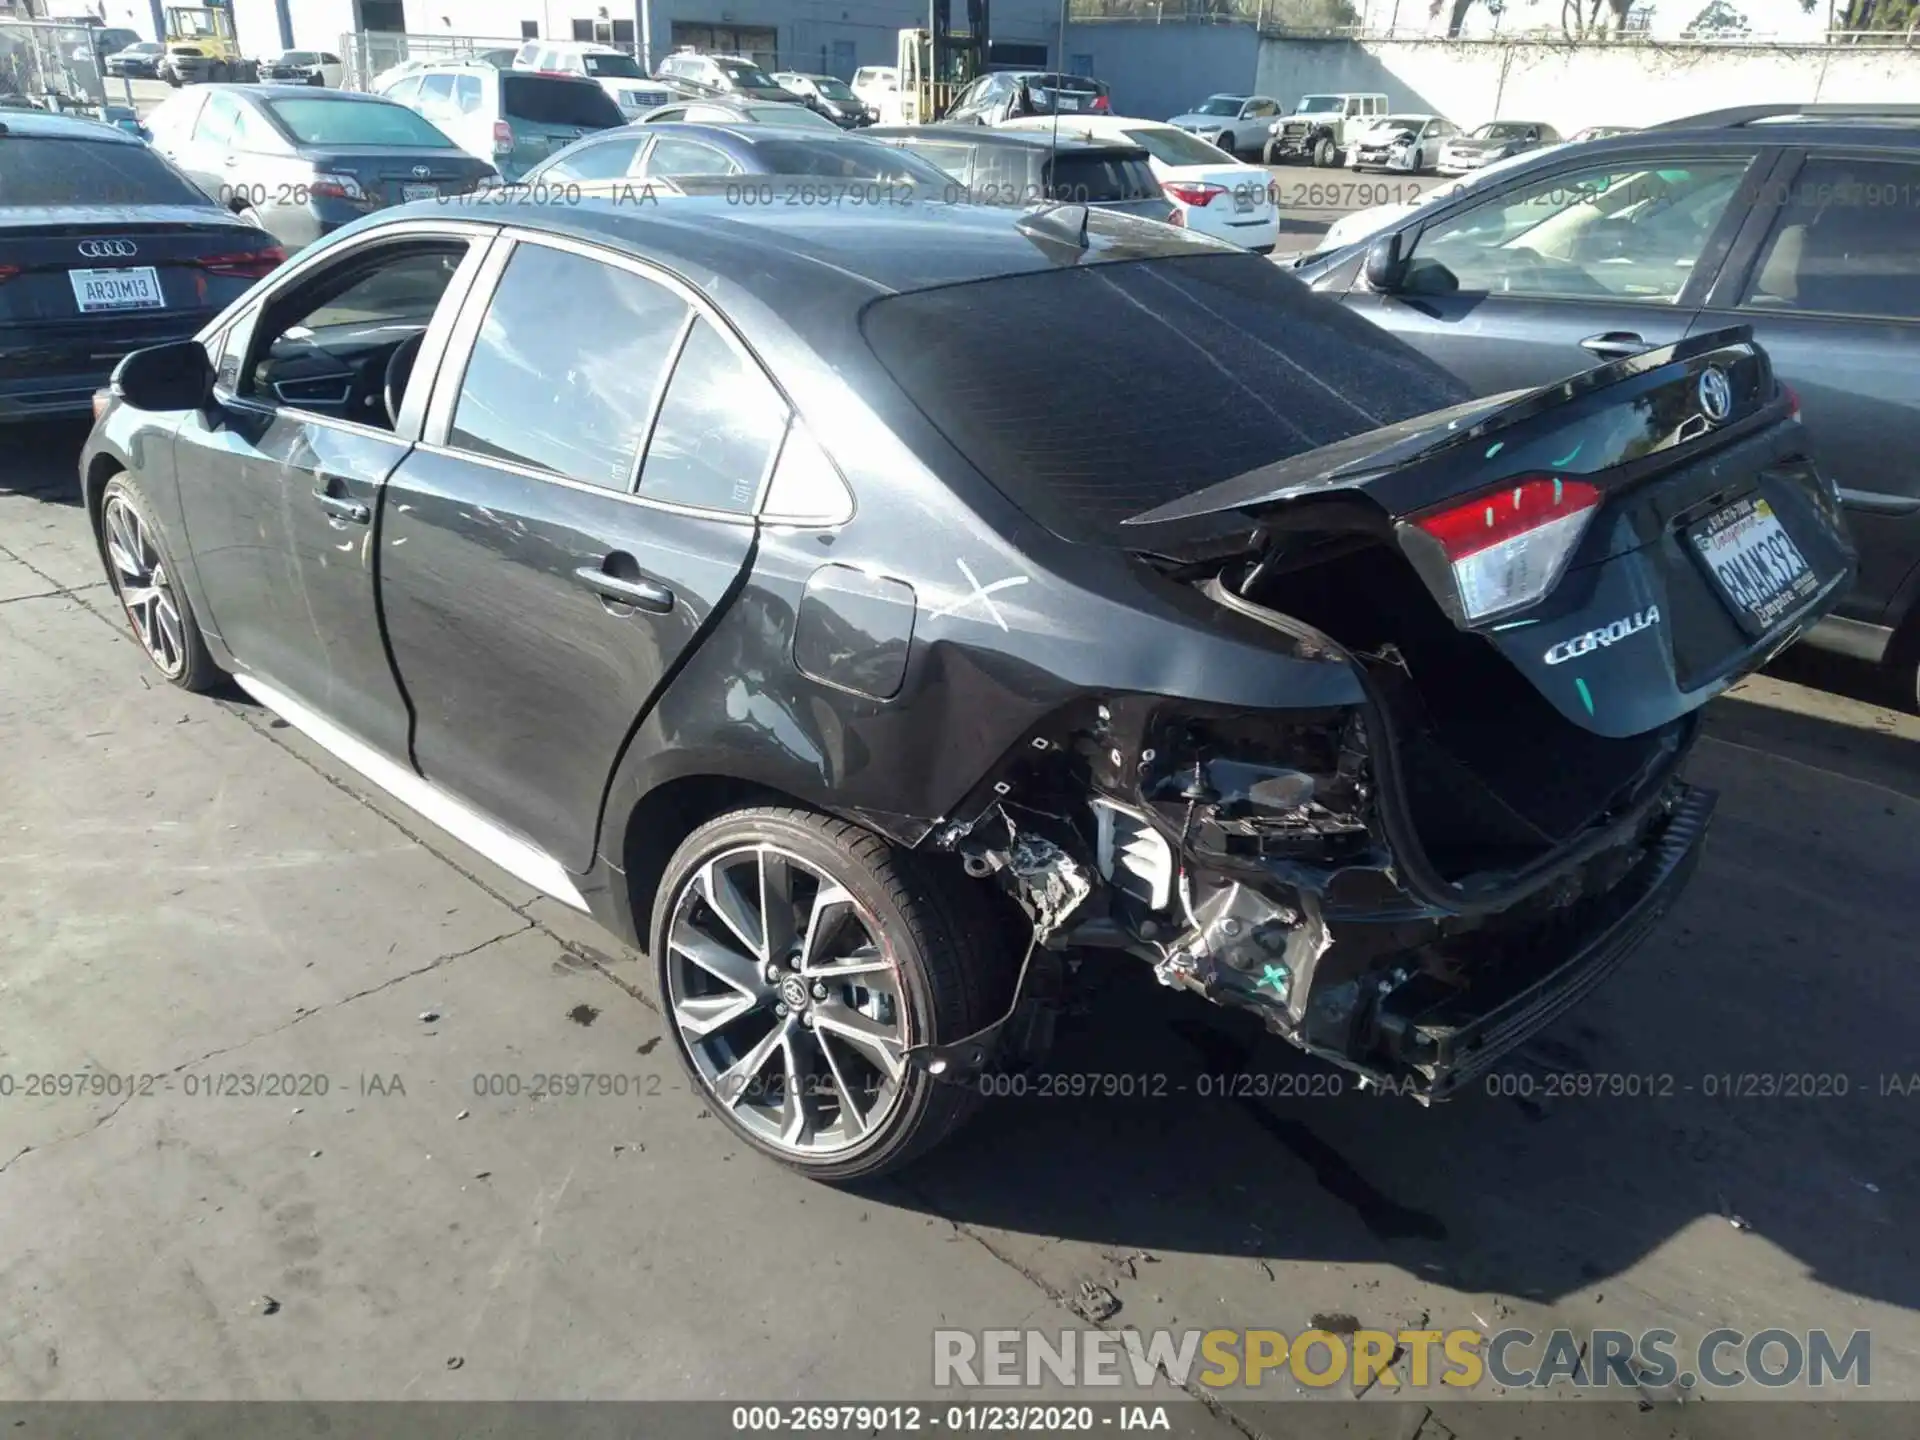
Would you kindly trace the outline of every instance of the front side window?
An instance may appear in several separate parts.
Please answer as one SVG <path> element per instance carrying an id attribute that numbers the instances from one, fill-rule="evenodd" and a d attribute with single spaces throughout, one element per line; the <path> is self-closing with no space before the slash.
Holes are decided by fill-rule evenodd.
<path id="1" fill-rule="evenodd" d="M 1845 314 L 1920 320 L 1920 273 L 1913 265 L 1916 231 L 1920 231 L 1920 162 L 1813 157 L 1801 169 L 1780 212 L 1742 304 L 1770 311 Z"/>
<path id="2" fill-rule="evenodd" d="M 724 154 L 708 145 L 674 136 L 666 136 L 657 141 L 644 163 L 644 173 L 649 176 L 672 178 L 699 176 L 723 176 L 734 172 L 737 168 Z"/>
<path id="3" fill-rule="evenodd" d="M 389 98 L 400 104 L 411 107 L 418 103 L 423 82 L 423 77 L 415 75 L 403 78 L 392 86 L 386 93 Z"/>
<path id="4" fill-rule="evenodd" d="M 423 82 L 420 97 L 423 106 L 429 110 L 449 108 L 451 102 L 454 76 L 447 74 L 435 74 L 425 78 Z"/>
<path id="5" fill-rule="evenodd" d="M 761 367 L 738 352 L 704 317 L 696 322 L 676 366 L 642 464 L 638 494 L 657 500 L 742 514 L 751 512 L 761 481 L 787 425 L 788 409 Z"/>
<path id="6" fill-rule="evenodd" d="M 453 447 L 539 469 L 613 491 L 627 491 L 655 392 L 689 307 L 675 292 L 627 269 L 568 251 L 531 243 L 517 246 L 491 300 L 462 381 L 447 442 Z"/>
<path id="7" fill-rule="evenodd" d="M 619 179 L 630 173 L 645 141 L 644 135 L 587 145 L 556 159 L 542 170 L 536 178 L 544 182 L 587 182 Z"/>
<path id="8" fill-rule="evenodd" d="M 260 401 L 391 430 L 396 416 L 387 406 L 386 383 L 392 359 L 402 348 L 417 347 L 469 247 L 460 240 L 384 246 L 348 257 L 305 279 L 290 293 L 269 303 L 253 340 L 251 363 L 240 377 L 239 394 Z M 395 389 L 395 410 L 404 388 Z"/>
<path id="9" fill-rule="evenodd" d="M 1411 288 L 1542 296 L 1609 298 L 1671 303 L 1679 298 L 1702 251 L 1735 195 L 1751 156 L 1650 168 L 1644 165 L 1568 172 L 1527 185 L 1432 225 L 1415 243 L 1408 275 Z"/>

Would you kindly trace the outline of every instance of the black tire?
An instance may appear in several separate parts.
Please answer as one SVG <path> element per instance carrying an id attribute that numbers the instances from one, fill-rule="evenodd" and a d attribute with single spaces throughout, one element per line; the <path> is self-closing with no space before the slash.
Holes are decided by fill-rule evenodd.
<path id="1" fill-rule="evenodd" d="M 694 1088 L 740 1140 L 801 1173 L 828 1183 L 852 1182 L 899 1169 L 947 1138 L 976 1110 L 980 1091 L 973 1085 L 938 1081 L 908 1064 L 887 1113 L 870 1134 L 827 1155 L 809 1158 L 766 1142 L 736 1115 L 696 1065 L 675 1015 L 668 938 L 679 900 L 709 861 L 758 845 L 771 845 L 829 876 L 852 896 L 861 920 L 894 960 L 899 995 L 906 1006 L 908 1044 L 950 1043 L 998 1019 L 1010 1000 L 1017 962 L 997 893 L 912 853 L 900 851 L 864 828 L 816 812 L 782 807 L 754 807 L 726 813 L 698 827 L 677 847 L 653 898 L 649 938 L 666 1025 Z"/>
<path id="2" fill-rule="evenodd" d="M 102 493 L 97 537 L 112 587 L 123 606 L 136 644 L 168 682 L 192 693 L 204 693 L 220 683 L 224 675 L 209 653 L 185 592 L 173 579 L 178 572 L 161 533 L 152 525 L 153 508 L 132 476 L 123 472 L 109 480 Z M 177 623 L 177 635 L 150 610 L 145 628 L 128 593 L 130 578 L 114 553 L 117 546 L 125 555 L 124 530 L 115 520 L 123 506 L 138 519 L 141 536 L 134 548 L 144 553 L 126 556 L 148 572 L 152 583 L 139 589 L 160 594 L 171 607 Z M 150 631 L 168 638 L 151 642 Z"/>
<path id="3" fill-rule="evenodd" d="M 1331 137 L 1327 135 L 1322 135 L 1315 140 L 1312 151 L 1313 164 L 1320 168 L 1330 168 L 1336 163 L 1336 148 Z"/>
<path id="4" fill-rule="evenodd" d="M 182 87 L 183 81 L 177 72 L 170 70 L 166 74 L 164 78 L 169 87 L 177 89 Z"/>
<path id="5" fill-rule="evenodd" d="M 217 62 L 209 68 L 208 80 L 214 83 L 226 83 L 230 77 L 230 72 L 227 65 L 223 62 Z"/>
<path id="6" fill-rule="evenodd" d="M 1272 166 L 1280 163 L 1277 157 L 1277 142 L 1269 138 L 1262 147 L 1262 160 L 1265 165 Z"/>
<path id="7" fill-rule="evenodd" d="M 1237 156 L 1237 152 L 1235 136 L 1230 132 L 1225 132 L 1220 138 L 1217 147 L 1231 156 Z"/>

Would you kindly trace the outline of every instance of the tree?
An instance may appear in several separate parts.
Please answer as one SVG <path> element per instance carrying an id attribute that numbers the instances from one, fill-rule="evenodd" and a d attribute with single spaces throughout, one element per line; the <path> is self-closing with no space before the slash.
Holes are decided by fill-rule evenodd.
<path id="1" fill-rule="evenodd" d="M 1682 38 L 1725 38 L 1751 33 L 1751 27 L 1745 14 L 1736 8 L 1727 0 L 1711 0 L 1682 31 Z"/>
<path id="2" fill-rule="evenodd" d="M 1878 32 L 1903 32 L 1911 35 L 1920 25 L 1920 4 L 1913 0 L 1846 0 L 1836 19 L 1837 28 L 1854 38 Z"/>

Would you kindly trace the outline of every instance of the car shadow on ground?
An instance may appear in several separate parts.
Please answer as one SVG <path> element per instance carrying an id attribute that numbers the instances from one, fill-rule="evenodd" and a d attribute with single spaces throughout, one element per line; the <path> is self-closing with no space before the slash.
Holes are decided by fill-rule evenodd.
<path id="1" fill-rule="evenodd" d="M 45 422 L 0 428 L 0 455 L 0 494 L 11 493 L 26 495 L 53 503 L 78 505 L 81 499 L 76 472 L 77 459 L 91 428 L 86 420 L 56 422 Z"/>
<path id="2" fill-rule="evenodd" d="M 1700 746 L 1693 777 L 1722 789 L 1722 809 L 1694 884 L 1646 945 L 1593 995 L 1461 1096 L 1427 1109 L 1403 1097 L 1367 1094 L 1242 1016 L 1158 986 L 1141 963 L 1098 957 L 1084 967 L 1094 994 L 1023 1094 L 991 1098 L 976 1123 L 898 1184 L 893 1200 L 972 1225 L 1095 1243 L 1111 1256 L 1175 1252 L 1266 1261 L 1383 1264 L 1453 1290 L 1557 1300 L 1626 1270 L 1702 1221 L 1743 1231 L 1757 1278 L 1796 1272 L 1860 1297 L 1920 1306 L 1920 1255 L 1902 1240 L 1896 1208 L 1920 1178 L 1920 1146 L 1911 1123 L 1920 1077 L 1912 1036 L 1920 1022 L 1899 873 L 1920 874 L 1920 847 L 1900 798 L 1920 799 L 1920 745 L 1912 736 L 1722 699 L 1708 726 L 1734 743 Z M 1810 763 L 1859 785 L 1800 770 Z"/>

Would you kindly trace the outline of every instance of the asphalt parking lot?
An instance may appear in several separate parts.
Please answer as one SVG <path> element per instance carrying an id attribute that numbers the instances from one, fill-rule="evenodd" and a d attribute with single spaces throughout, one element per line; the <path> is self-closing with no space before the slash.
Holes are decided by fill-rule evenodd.
<path id="1" fill-rule="evenodd" d="M 1133 968 L 1099 970 L 1051 1070 L 1165 1076 L 1159 1099 L 996 1099 L 958 1140 L 900 1181 L 842 1193 L 796 1179 L 736 1146 L 685 1085 L 663 1039 L 646 962 L 387 800 L 242 696 L 197 700 L 161 685 L 127 636 L 72 493 L 79 427 L 10 432 L 0 496 L 0 1237 L 9 1306 L 0 1315 L 0 1399 L 929 1398 L 933 1329 L 1076 1325 L 1092 1285 L 1119 1303 L 1104 1327 L 1377 1326 L 1872 1331 L 1872 1395 L 1920 1399 L 1920 1264 L 1910 1227 L 1920 1186 L 1912 889 L 1920 871 L 1920 722 L 1848 697 L 1860 677 L 1793 656 L 1716 704 L 1691 774 L 1723 795 L 1707 860 L 1677 911 L 1615 979 L 1526 1049 L 1495 1085 L 1429 1111 L 1390 1097 L 1201 1098 L 1201 1075 L 1299 1075 L 1314 1064 Z M 1342 1434 L 1566 1435 L 1566 1412 L 1508 1398 L 1475 1411 L 1325 1410 Z M 1805 1409 L 1689 1407 L 1689 1429 L 1660 1403 L 1611 1415 L 1609 1434 L 1807 1434 Z M 1300 1433 L 1232 1396 L 1174 1412 L 1187 1434 Z M 1639 1096 L 1550 1095 L 1577 1075 L 1649 1077 Z M 537 1077 L 621 1077 L 614 1093 L 528 1095 Z M 1898 1408 L 1854 1406 L 1842 1433 L 1905 1433 Z"/>

